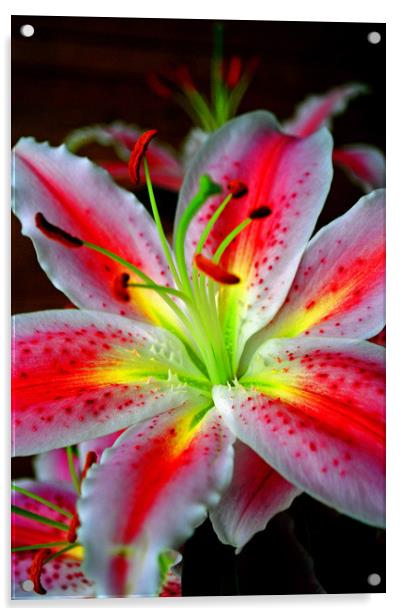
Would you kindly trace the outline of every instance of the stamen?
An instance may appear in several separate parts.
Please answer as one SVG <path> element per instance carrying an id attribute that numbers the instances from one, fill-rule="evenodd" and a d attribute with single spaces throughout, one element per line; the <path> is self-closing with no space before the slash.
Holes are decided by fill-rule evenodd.
<path id="1" fill-rule="evenodd" d="M 272 214 L 272 210 L 267 206 L 262 206 L 260 207 L 255 209 L 249 214 L 249 218 L 252 220 L 265 218 Z"/>
<path id="2" fill-rule="evenodd" d="M 88 471 L 92 465 L 97 463 L 98 456 L 97 456 L 96 452 L 92 451 L 88 451 L 90 452 L 87 452 L 85 461 L 83 469 L 81 475 L 81 483 L 82 483 L 86 476 Z"/>
<path id="3" fill-rule="evenodd" d="M 77 512 L 75 512 L 70 524 L 69 528 L 67 532 L 67 541 L 70 543 L 75 543 L 76 539 L 77 539 L 77 530 L 80 525 L 79 517 L 78 516 Z M 94 452 L 89 452 L 92 453 Z"/>
<path id="4" fill-rule="evenodd" d="M 207 175 L 202 175 L 199 179 L 199 189 L 183 213 L 178 225 L 174 242 L 174 251 L 176 255 L 177 263 L 179 271 L 182 281 L 187 289 L 191 292 L 191 288 L 189 283 L 185 258 L 185 237 L 189 226 L 194 217 L 210 196 L 221 192 L 221 187 L 213 182 L 211 178 Z"/>
<path id="5" fill-rule="evenodd" d="M 134 185 L 137 185 L 140 181 L 140 166 L 150 142 L 154 138 L 157 133 L 157 131 L 153 129 L 145 132 L 138 138 L 131 153 L 130 159 L 128 165 L 128 169 L 130 178 Z"/>
<path id="6" fill-rule="evenodd" d="M 238 180 L 232 180 L 228 182 L 227 187 L 230 193 L 232 193 L 234 199 L 240 198 L 244 196 L 248 193 L 248 187 L 242 181 Z"/>
<path id="7" fill-rule="evenodd" d="M 35 223 L 37 227 L 44 235 L 50 239 L 54 240 L 68 247 L 73 248 L 77 248 L 83 246 L 83 242 L 78 238 L 71 235 L 65 231 L 54 225 L 48 222 L 42 213 L 38 212 L 35 216 Z"/>
<path id="8" fill-rule="evenodd" d="M 41 585 L 41 576 L 43 569 L 44 562 L 52 553 L 51 549 L 47 548 L 41 549 L 34 555 L 31 566 L 29 570 L 29 576 L 34 585 L 34 591 L 38 594 L 44 595 L 48 591 Z"/>
<path id="9" fill-rule="evenodd" d="M 234 285 L 240 283 L 241 279 L 236 275 L 227 271 L 226 269 L 199 253 L 200 254 L 195 255 L 194 260 L 196 266 L 200 271 L 204 273 L 209 277 L 221 284 L 228 285 Z"/>

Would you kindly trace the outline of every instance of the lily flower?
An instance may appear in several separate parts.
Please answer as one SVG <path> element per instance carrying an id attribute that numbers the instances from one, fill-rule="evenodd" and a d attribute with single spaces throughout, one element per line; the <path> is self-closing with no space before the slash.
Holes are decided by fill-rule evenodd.
<path id="1" fill-rule="evenodd" d="M 114 184 L 109 174 L 63 147 L 54 148 L 27 138 L 19 141 L 14 150 L 14 210 L 22 223 L 22 232 L 32 238 L 40 263 L 54 284 L 81 310 L 55 310 L 17 316 L 13 329 L 14 455 L 28 455 L 70 445 L 126 429 L 88 471 L 77 506 L 80 524 L 77 537 L 85 549 L 84 573 L 96 583 L 97 596 L 154 595 L 167 568 L 172 565 L 172 550 L 178 550 L 209 513 L 219 539 L 240 549 L 277 512 L 285 508 L 302 491 L 348 515 L 375 526 L 384 525 L 384 348 L 366 341 L 384 328 L 384 190 L 374 191 L 310 239 L 330 187 L 332 176 L 332 139 L 326 127 L 305 138 L 284 134 L 270 112 L 258 111 L 235 118 L 208 137 L 189 167 L 179 194 L 173 248 L 169 246 L 161 225 L 145 156 L 143 165 L 155 222 L 133 195 Z M 146 134 L 131 157 L 130 173 L 134 177 L 152 135 Z"/>
<path id="2" fill-rule="evenodd" d="M 76 540 L 76 532 L 79 525 L 76 508 L 79 493 L 89 467 L 101 454 L 106 447 L 112 446 L 120 433 L 115 433 L 79 445 L 79 458 L 67 449 L 52 450 L 34 457 L 35 479 L 18 480 L 13 484 L 12 531 L 12 597 L 20 599 L 73 597 L 78 598 L 86 598 L 95 597 L 95 583 L 84 575 L 82 565 L 85 553 L 83 547 Z M 180 576 L 173 570 L 168 571 L 159 596 L 180 596 L 181 592 Z"/>

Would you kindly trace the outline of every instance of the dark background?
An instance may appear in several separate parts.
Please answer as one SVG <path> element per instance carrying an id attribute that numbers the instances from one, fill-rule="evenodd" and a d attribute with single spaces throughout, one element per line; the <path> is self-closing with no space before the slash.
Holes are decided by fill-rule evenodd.
<path id="1" fill-rule="evenodd" d="M 144 128 L 158 128 L 160 139 L 179 149 L 192 124 L 180 108 L 154 94 L 147 85 L 147 74 L 173 63 L 184 63 L 189 66 L 194 80 L 203 92 L 208 93 L 211 51 L 213 44 L 213 22 L 208 20 L 178 20 L 13 16 L 12 24 L 12 145 L 21 137 L 30 135 L 55 145 L 60 144 L 70 130 L 90 124 L 124 120 Z M 289 510 L 275 517 L 264 532 L 257 534 L 236 558 L 232 549 L 219 543 L 207 522 L 199 529 L 184 549 L 183 594 L 201 595 L 380 592 L 385 592 L 385 544 L 384 533 L 343 516 L 304 495 L 297 499 Z M 334 126 L 335 145 L 366 142 L 385 149 L 385 24 L 224 21 L 224 47 L 226 56 L 239 55 L 244 59 L 260 57 L 259 69 L 238 111 L 268 109 L 280 119 L 291 117 L 296 104 L 312 93 L 322 93 L 335 86 L 354 81 L 369 85 L 370 94 L 353 100 L 345 114 L 335 119 Z M 53 287 L 39 267 L 30 240 L 19 235 L 19 222 L 12 220 L 12 313 L 66 307 L 66 298 Z M 336 170 L 330 197 L 318 223 L 318 227 L 347 210 L 361 195 L 360 189 L 351 183 L 341 171 Z M 172 224 L 176 194 L 160 192 L 167 228 Z M 14 465 L 15 477 L 31 473 L 29 459 L 16 459 Z M 31 23 L 36 30 L 32 38 L 21 37 L 20 26 Z M 367 33 L 378 31 L 383 38 L 377 46 L 368 42 Z M 381 584 L 372 588 L 366 580 L 371 573 L 381 574 Z"/>

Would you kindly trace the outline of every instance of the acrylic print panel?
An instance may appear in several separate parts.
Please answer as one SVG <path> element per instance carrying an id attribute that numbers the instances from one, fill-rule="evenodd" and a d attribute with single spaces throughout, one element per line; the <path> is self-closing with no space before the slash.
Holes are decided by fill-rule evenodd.
<path id="1" fill-rule="evenodd" d="M 384 391 L 384 126 L 385 26 L 376 24 L 42 17 L 12 17 L 13 270 L 13 438 L 12 598 L 246 595 L 385 592 L 384 486 L 385 414 Z"/>

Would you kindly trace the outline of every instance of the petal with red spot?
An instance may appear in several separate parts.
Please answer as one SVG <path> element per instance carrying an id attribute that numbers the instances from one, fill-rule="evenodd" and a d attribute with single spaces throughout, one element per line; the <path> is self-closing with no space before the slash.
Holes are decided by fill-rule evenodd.
<path id="1" fill-rule="evenodd" d="M 385 190 L 377 190 L 362 198 L 345 214 L 321 229 L 308 245 L 288 295 L 282 307 L 273 320 L 257 337 L 252 346 L 257 349 L 258 341 L 278 337 L 294 337 L 302 334 L 314 336 L 368 339 L 383 329 L 385 322 Z"/>
<path id="2" fill-rule="evenodd" d="M 34 554 L 34 552 L 21 552 L 13 553 L 12 558 L 12 598 L 17 599 L 34 599 L 79 598 L 95 597 L 95 588 L 94 583 L 85 576 L 82 570 L 82 561 L 69 557 L 68 553 L 51 560 L 43 566 L 41 577 L 42 586 L 46 590 L 46 594 L 42 595 L 33 592 L 29 577 L 29 572 Z"/>
<path id="3" fill-rule="evenodd" d="M 20 140 L 14 149 L 14 169 L 13 173 L 14 189 L 13 208 L 22 223 L 22 232 L 32 239 L 41 265 L 57 288 L 61 290 L 79 307 L 108 311 L 160 323 L 173 318 L 170 310 L 157 294 L 149 290 L 131 288 L 124 297 L 115 292 L 116 281 L 126 272 L 123 266 L 105 256 L 83 247 L 73 249 L 49 239 L 36 225 L 35 217 L 39 211 L 50 224 L 57 226 L 70 235 L 91 242 L 111 251 L 138 267 L 160 285 L 172 285 L 172 281 L 153 221 L 145 209 L 132 194 L 117 186 L 106 172 L 95 166 L 88 159 L 73 155 L 63 146 L 53 148 L 44 143 L 40 144 L 29 138 Z M 133 282 L 138 282 L 133 274 Z"/>
<path id="4" fill-rule="evenodd" d="M 78 540 L 84 545 L 87 558 L 85 568 L 88 575 L 97 582 L 99 596 L 158 595 L 162 573 L 170 551 L 178 549 L 204 519 L 208 508 L 216 505 L 231 476 L 232 464 L 232 437 L 228 429 L 221 424 L 214 410 L 206 412 L 208 408 L 185 405 L 182 409 L 165 413 L 126 431 L 111 448 L 104 453 L 101 463 L 89 471 L 78 506 L 81 523 Z"/>
<path id="5" fill-rule="evenodd" d="M 350 340 L 294 338 L 290 339 L 271 340 L 260 348 L 253 359 L 246 375 L 241 378 L 242 385 L 233 388 L 218 386 L 214 389 L 214 402 L 230 427 L 242 441 L 252 448 L 269 464 L 289 481 L 318 499 L 344 513 L 373 525 L 380 526 L 384 525 L 385 493 L 385 426 L 384 373 L 385 353 L 382 347 L 369 343 Z"/>
<path id="6" fill-rule="evenodd" d="M 153 415 L 175 407 L 190 399 L 197 401 L 203 396 L 193 385 L 205 386 L 206 380 L 193 365 L 180 341 L 167 331 L 111 314 L 72 310 L 40 312 L 17 316 L 14 321 L 13 344 L 13 379 L 12 386 L 14 455 L 28 455 L 66 446 L 115 432 Z"/>
<path id="7" fill-rule="evenodd" d="M 194 158 L 187 172 L 179 198 L 176 225 L 188 203 L 197 191 L 199 175 L 206 173 L 227 191 L 228 182 L 235 179 L 241 181 L 249 190 L 244 196 L 229 203 L 212 229 L 204 249 L 205 256 L 211 257 L 223 239 L 257 208 L 269 208 L 271 214 L 267 218 L 252 221 L 229 246 L 222 256 L 221 266 L 240 277 L 242 283 L 233 288 L 221 289 L 221 309 L 225 338 L 236 363 L 246 340 L 272 318 L 285 298 L 306 244 L 312 232 L 328 192 L 332 175 L 332 142 L 330 134 L 324 129 L 306 139 L 300 139 L 281 133 L 275 118 L 267 112 L 260 111 L 244 115 L 230 122 L 210 136 Z M 191 267 L 194 251 L 204 227 L 224 196 L 209 198 L 190 225 L 186 240 L 187 259 Z"/>

